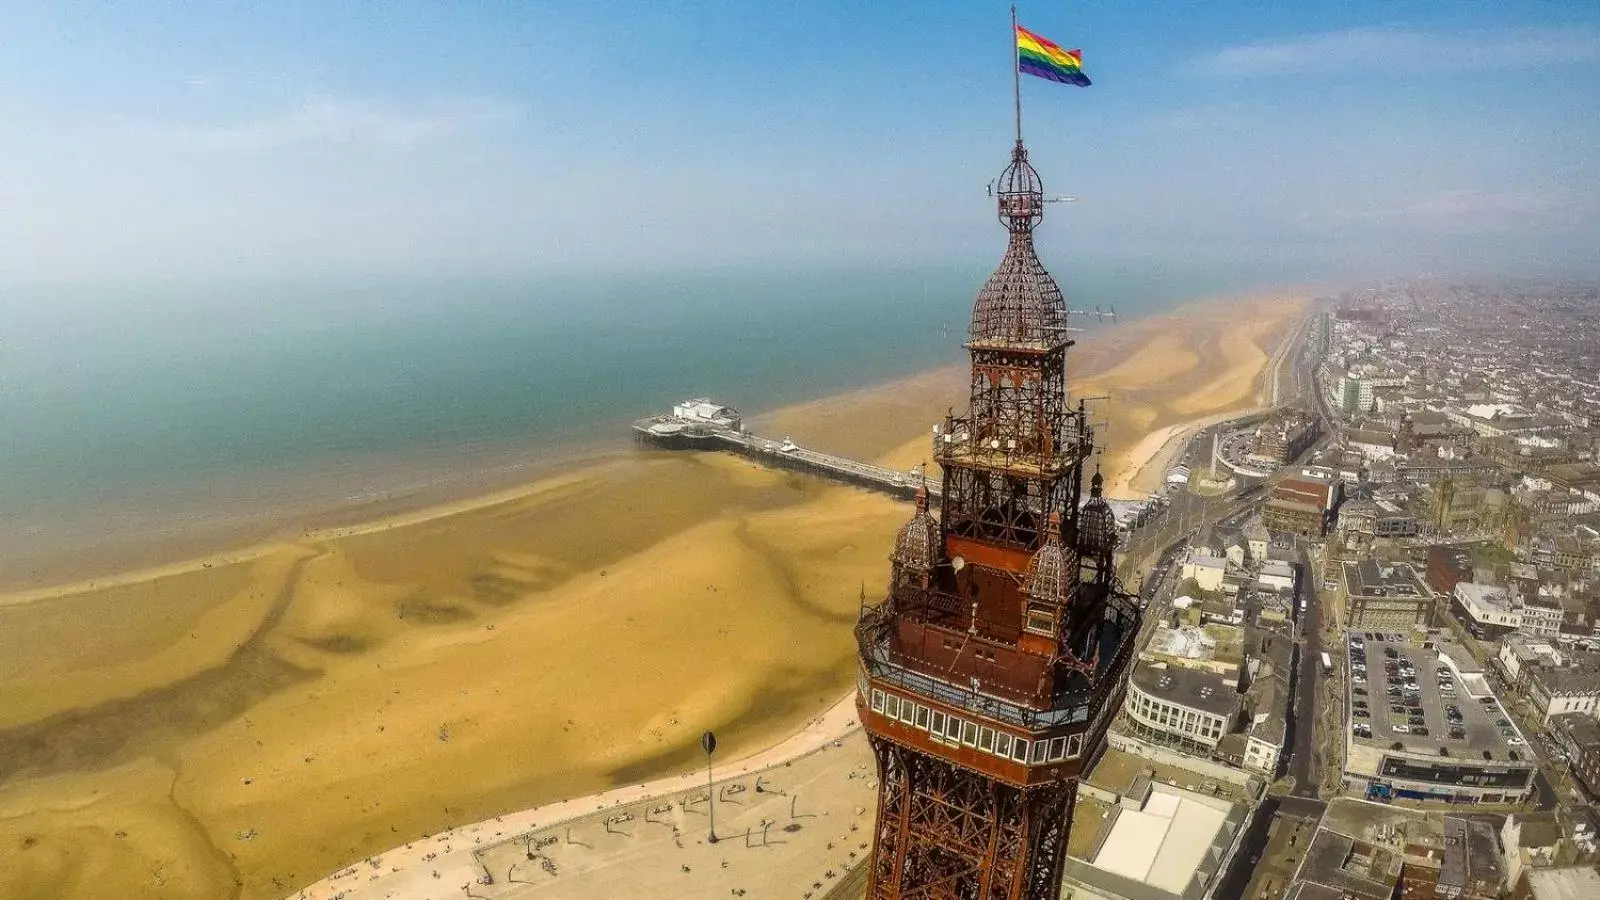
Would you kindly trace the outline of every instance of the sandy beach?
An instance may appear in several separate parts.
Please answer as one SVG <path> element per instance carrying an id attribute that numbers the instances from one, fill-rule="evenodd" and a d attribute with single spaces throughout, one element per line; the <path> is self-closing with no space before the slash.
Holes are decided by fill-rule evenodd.
<path id="1" fill-rule="evenodd" d="M 405 510 L 358 524 L 304 532 L 197 559 L 174 558 L 138 572 L 0 596 L 0 897 L 282 897 L 368 855 L 464 824 L 693 769 L 700 732 L 714 728 L 728 760 L 754 755 L 795 733 L 836 703 L 854 679 L 853 624 L 863 591 L 874 596 L 887 576 L 886 550 L 908 507 L 878 495 L 766 469 L 727 455 L 638 452 L 571 467 L 503 491 Z M 1293 296 L 1202 302 L 1089 335 L 1068 359 L 1073 393 L 1113 398 L 1092 404 L 1110 448 L 1100 463 L 1120 492 L 1139 489 L 1141 468 L 1159 472 L 1160 448 L 1185 424 L 1257 405 L 1261 369 L 1302 306 Z M 930 425 L 966 397 L 966 372 L 951 367 L 758 416 L 756 430 L 904 468 L 927 459 Z"/>

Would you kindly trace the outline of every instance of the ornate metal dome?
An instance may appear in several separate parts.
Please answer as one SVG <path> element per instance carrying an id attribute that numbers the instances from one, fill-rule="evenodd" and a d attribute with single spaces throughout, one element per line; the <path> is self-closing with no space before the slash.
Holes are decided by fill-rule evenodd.
<path id="1" fill-rule="evenodd" d="M 1001 174 L 995 185 L 998 201 L 999 220 L 1012 231 L 1031 231 L 1043 218 L 1043 189 L 1042 182 L 1037 172 L 1028 161 L 1025 147 L 1019 139 L 1014 148 L 1011 161 Z"/>
<path id="2" fill-rule="evenodd" d="M 1031 233 L 1043 216 L 1043 189 L 1037 173 L 1027 161 L 1026 150 L 1019 141 L 1014 149 L 1012 159 L 996 184 L 999 218 L 1011 234 L 1003 260 L 979 292 L 974 305 L 969 339 L 975 343 L 1047 347 L 1065 341 L 1066 305 L 1060 288 L 1038 260 Z"/>
<path id="3" fill-rule="evenodd" d="M 1078 560 L 1076 551 L 1059 540 L 1060 520 L 1058 515 L 1052 514 L 1044 545 L 1031 557 L 1024 581 L 1025 590 L 1030 598 L 1061 604 L 1069 599 L 1071 589 L 1078 579 Z"/>
<path id="4" fill-rule="evenodd" d="M 1117 527 L 1114 514 L 1108 503 L 1102 496 L 1103 478 L 1097 471 L 1091 479 L 1091 498 L 1081 509 L 1079 515 L 1079 547 L 1083 553 L 1095 555 L 1106 555 L 1114 552 L 1118 543 Z"/>
<path id="5" fill-rule="evenodd" d="M 913 516 L 902 528 L 897 536 L 891 561 L 903 567 L 925 572 L 933 570 L 939 562 L 941 541 L 939 526 L 928 511 L 928 496 L 926 487 L 918 489 L 916 500 L 916 510 Z"/>

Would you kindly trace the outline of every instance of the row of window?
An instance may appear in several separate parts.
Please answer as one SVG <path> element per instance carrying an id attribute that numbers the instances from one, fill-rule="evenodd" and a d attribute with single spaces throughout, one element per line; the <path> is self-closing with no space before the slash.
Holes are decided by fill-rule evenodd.
<path id="1" fill-rule="evenodd" d="M 1222 720 L 1218 717 L 1196 712 L 1190 709 L 1156 700 L 1140 692 L 1130 691 L 1128 697 L 1128 708 L 1140 718 L 1151 724 L 1182 731 L 1201 738 L 1214 741 L 1220 739 L 1222 732 Z"/>
<path id="2" fill-rule="evenodd" d="M 877 689 L 872 689 L 870 703 L 873 711 L 925 731 L 937 742 L 955 746 L 965 746 L 1021 763 L 1041 764 L 1077 758 L 1082 755 L 1083 733 L 1075 734 L 1043 740 L 1031 741 L 945 713 Z"/>

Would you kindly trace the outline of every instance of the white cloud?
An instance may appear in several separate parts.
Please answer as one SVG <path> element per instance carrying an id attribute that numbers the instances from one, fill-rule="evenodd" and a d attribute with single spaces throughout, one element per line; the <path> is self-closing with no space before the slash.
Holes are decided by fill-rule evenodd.
<path id="1" fill-rule="evenodd" d="M 1600 31 L 1571 28 L 1521 29 L 1475 34 L 1438 34 L 1398 28 L 1361 28 L 1312 35 L 1290 40 L 1227 47 L 1196 59 L 1195 67 L 1210 74 L 1239 78 L 1351 70 L 1402 72 L 1479 71 L 1513 68 L 1522 69 L 1600 61 Z"/>
<path id="2" fill-rule="evenodd" d="M 250 120 L 223 124 L 162 124 L 135 129 L 151 140 L 170 149 L 189 152 L 245 152 L 320 145 L 366 145 L 405 147 L 487 123 L 514 119 L 520 111 L 509 104 L 484 100 L 430 102 L 410 109 L 366 101 L 316 97 L 291 110 Z"/>

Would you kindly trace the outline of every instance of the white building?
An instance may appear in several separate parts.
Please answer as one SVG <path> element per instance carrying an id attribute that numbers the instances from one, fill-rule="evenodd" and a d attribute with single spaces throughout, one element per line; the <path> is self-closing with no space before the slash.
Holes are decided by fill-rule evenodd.
<path id="1" fill-rule="evenodd" d="M 1193 750 L 1207 752 L 1214 750 L 1239 713 L 1242 700 L 1235 684 L 1218 674 L 1160 663 L 1138 663 L 1128 682 L 1124 707 L 1129 717 L 1147 734 L 1164 735 Z"/>
<path id="2" fill-rule="evenodd" d="M 737 409 L 717 403 L 707 398 L 698 398 L 673 405 L 673 417 L 694 422 L 699 422 L 739 431 L 742 420 Z"/>
<path id="3" fill-rule="evenodd" d="M 1500 643 L 1497 655 L 1497 659 L 1506 672 L 1508 681 L 1515 683 L 1519 680 L 1525 667 L 1536 665 L 1559 667 L 1564 663 L 1564 658 L 1558 649 L 1547 640 L 1516 634 L 1509 634 Z"/>
<path id="4" fill-rule="evenodd" d="M 1265 528 L 1258 524 L 1252 526 L 1245 531 L 1249 554 L 1253 560 L 1267 560 L 1269 534 Z"/>
<path id="5" fill-rule="evenodd" d="M 1463 624 L 1478 638 L 1496 638 L 1508 632 L 1518 630 L 1522 623 L 1521 613 L 1514 606 L 1506 589 L 1494 586 L 1463 581 L 1456 584 L 1453 593 L 1454 608 L 1458 616 L 1464 619 Z"/>
<path id="6" fill-rule="evenodd" d="M 1558 636 L 1563 619 L 1564 611 L 1560 603 L 1547 596 L 1522 597 L 1519 610 L 1521 619 L 1519 630 L 1525 634 L 1553 638 Z"/>
<path id="7" fill-rule="evenodd" d="M 1546 668 L 1534 668 L 1528 677 L 1527 698 L 1540 715 L 1542 723 L 1548 724 L 1552 716 L 1564 713 L 1579 713 L 1600 719 L 1600 672 L 1573 668 L 1556 669 Z"/>
<path id="8" fill-rule="evenodd" d="M 1193 548 L 1184 561 L 1181 574 L 1184 579 L 1194 579 L 1200 589 L 1207 591 L 1220 591 L 1227 566 L 1227 558 L 1212 556 L 1202 548 Z"/>
<path id="9" fill-rule="evenodd" d="M 1270 775 L 1276 772 L 1280 753 L 1280 746 L 1265 739 L 1252 734 L 1248 736 L 1246 745 L 1245 766 L 1260 773 Z"/>

